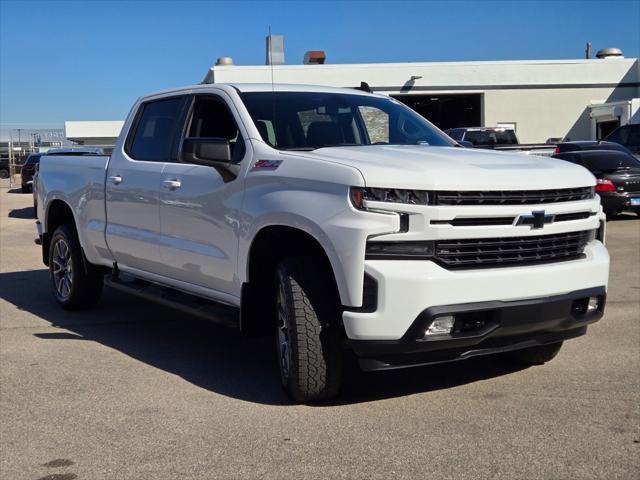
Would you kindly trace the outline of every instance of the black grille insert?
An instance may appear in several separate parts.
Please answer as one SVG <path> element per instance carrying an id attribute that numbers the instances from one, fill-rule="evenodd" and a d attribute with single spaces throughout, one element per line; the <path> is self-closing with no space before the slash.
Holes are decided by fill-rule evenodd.
<path id="1" fill-rule="evenodd" d="M 591 187 L 581 187 L 579 188 L 526 191 L 437 191 L 433 193 L 434 205 L 507 205 L 540 204 L 584 200 L 594 198 L 594 189 Z"/>
<path id="2" fill-rule="evenodd" d="M 499 238 L 452 240 L 437 241 L 435 245 L 435 257 L 437 261 L 447 268 L 462 268 L 495 267 L 570 260 L 583 257 L 584 248 L 592 236 L 592 231 L 582 231 L 549 235 Z"/>

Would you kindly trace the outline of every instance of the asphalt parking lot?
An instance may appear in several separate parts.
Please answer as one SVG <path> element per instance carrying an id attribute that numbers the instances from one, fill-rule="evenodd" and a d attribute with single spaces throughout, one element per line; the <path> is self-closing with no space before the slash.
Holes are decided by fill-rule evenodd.
<path id="1" fill-rule="evenodd" d="M 336 402 L 316 406 L 292 405 L 280 388 L 272 339 L 246 340 L 237 333 L 107 289 L 97 309 L 79 313 L 64 312 L 56 306 L 48 291 L 47 275 L 35 238 L 30 196 L 9 190 L 5 182 L 0 188 L 0 478 L 10 480 L 230 478 L 505 478 L 570 478 L 640 478 L 640 217 L 626 214 L 608 223 L 608 245 L 613 259 L 606 317 L 591 328 L 586 336 L 567 342 L 557 358 L 545 366 L 519 369 L 492 358 L 401 371 L 365 374 L 349 369 L 343 393 Z"/>

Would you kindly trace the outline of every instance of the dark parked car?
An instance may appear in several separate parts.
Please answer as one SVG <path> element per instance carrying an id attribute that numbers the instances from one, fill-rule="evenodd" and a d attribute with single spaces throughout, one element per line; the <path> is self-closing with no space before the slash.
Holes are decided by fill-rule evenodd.
<path id="1" fill-rule="evenodd" d="M 629 125 L 626 125 L 619 127 L 608 135 L 605 140 L 609 142 L 614 142 L 624 146 L 630 150 L 634 155 L 640 155 L 640 124 L 633 124 Z"/>
<path id="2" fill-rule="evenodd" d="M 606 141 L 572 141 L 560 143 L 556 146 L 555 154 L 577 151 L 599 151 L 603 150 L 624 152 L 625 153 L 631 154 L 632 152 L 624 146 L 617 143 Z"/>
<path id="3" fill-rule="evenodd" d="M 0 178 L 5 179 L 5 178 L 9 178 L 10 174 L 9 160 L 6 158 L 0 158 Z"/>
<path id="4" fill-rule="evenodd" d="M 596 192 L 599 194 L 604 211 L 609 216 L 620 213 L 624 210 L 631 210 L 640 216 L 640 161 L 628 152 L 613 150 L 580 150 L 555 154 L 554 157 L 581 165 L 591 171 L 597 179 Z"/>
<path id="5" fill-rule="evenodd" d="M 31 153 L 23 165 L 21 171 L 21 184 L 22 192 L 25 193 L 32 191 L 33 180 L 33 176 L 35 172 L 36 166 L 39 162 L 42 154 L 38 153 Z"/>

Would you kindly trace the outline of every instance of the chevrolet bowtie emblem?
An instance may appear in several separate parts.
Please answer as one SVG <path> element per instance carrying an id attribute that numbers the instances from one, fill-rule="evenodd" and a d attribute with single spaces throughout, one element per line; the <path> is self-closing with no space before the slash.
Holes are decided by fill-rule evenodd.
<path id="1" fill-rule="evenodd" d="M 534 211 L 529 215 L 519 215 L 516 225 L 530 225 L 532 229 L 542 229 L 544 225 L 549 223 L 553 223 L 555 215 L 551 214 L 545 214 L 544 210 L 539 211 Z"/>

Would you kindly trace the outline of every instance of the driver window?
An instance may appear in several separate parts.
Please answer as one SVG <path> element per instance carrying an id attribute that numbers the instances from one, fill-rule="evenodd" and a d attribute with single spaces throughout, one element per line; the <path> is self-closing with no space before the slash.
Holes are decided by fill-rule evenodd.
<path id="1" fill-rule="evenodd" d="M 189 128 L 187 138 L 218 138 L 228 140 L 229 142 L 232 155 L 232 161 L 236 163 L 241 161 L 244 154 L 244 144 L 237 126 L 236 122 L 224 101 L 212 96 L 200 96 L 195 99 L 192 117 Z"/>

